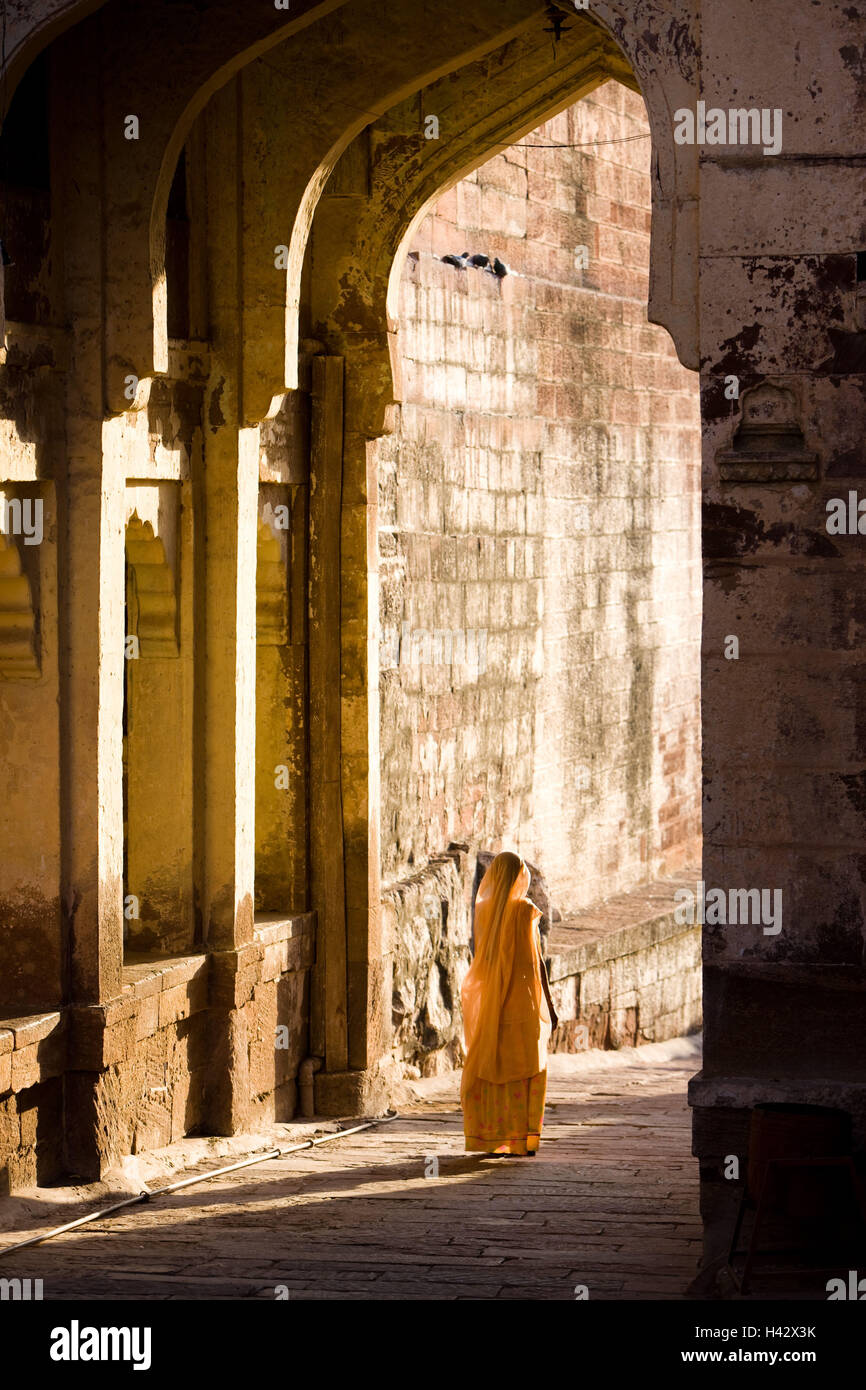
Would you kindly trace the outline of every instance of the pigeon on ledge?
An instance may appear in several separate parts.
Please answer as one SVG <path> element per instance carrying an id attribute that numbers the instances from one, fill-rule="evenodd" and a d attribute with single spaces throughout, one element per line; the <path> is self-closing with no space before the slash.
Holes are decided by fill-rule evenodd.
<path id="1" fill-rule="evenodd" d="M 511 273 L 507 265 L 496 256 L 491 263 L 490 257 L 482 253 L 471 254 L 465 250 L 461 255 L 449 253 L 439 258 L 441 262 L 462 270 L 469 268 L 483 269 L 501 279 Z"/>

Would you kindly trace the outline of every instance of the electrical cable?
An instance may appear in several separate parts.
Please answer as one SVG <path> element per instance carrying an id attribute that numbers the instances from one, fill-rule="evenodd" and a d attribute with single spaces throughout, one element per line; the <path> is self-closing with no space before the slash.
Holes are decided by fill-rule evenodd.
<path id="1" fill-rule="evenodd" d="M 323 1144 L 400 1118 L 396 1112 L 349 1128 L 337 1130 L 320 1138 L 307 1140 L 284 1149 L 273 1148 L 263 1153 L 217 1169 L 169 1184 L 154 1191 L 147 1190 L 60 1226 L 42 1234 L 0 1249 L 0 1258 L 19 1250 L 42 1243 L 59 1235 L 101 1219 L 119 1210 L 138 1204 L 150 1201 L 215 1177 Z"/>
<path id="2" fill-rule="evenodd" d="M 516 149 L 570 149 L 593 148 L 599 146 L 650 138 L 650 131 L 624 137 L 617 137 L 604 140 L 576 143 L 566 143 L 536 144 L 517 143 L 509 147 Z"/>

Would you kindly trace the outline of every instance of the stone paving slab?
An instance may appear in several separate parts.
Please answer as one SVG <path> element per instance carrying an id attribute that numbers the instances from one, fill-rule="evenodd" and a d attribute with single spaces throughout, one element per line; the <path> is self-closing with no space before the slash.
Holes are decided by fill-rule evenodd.
<path id="1" fill-rule="evenodd" d="M 43 1279 L 45 1299 L 273 1300 L 280 1285 L 292 1300 L 574 1300 L 576 1285 L 586 1284 L 591 1299 L 680 1299 L 697 1270 L 701 1239 L 697 1166 L 691 1158 L 686 1082 L 701 1066 L 697 1040 L 683 1039 L 615 1054 L 558 1055 L 551 1059 L 546 1122 L 540 1152 L 535 1158 L 497 1158 L 464 1154 L 456 1075 L 413 1083 L 394 1122 L 231 1174 L 126 1211 L 0 1261 L 0 1276 Z M 191 1171 L 207 1171 L 221 1162 L 202 1160 Z"/>

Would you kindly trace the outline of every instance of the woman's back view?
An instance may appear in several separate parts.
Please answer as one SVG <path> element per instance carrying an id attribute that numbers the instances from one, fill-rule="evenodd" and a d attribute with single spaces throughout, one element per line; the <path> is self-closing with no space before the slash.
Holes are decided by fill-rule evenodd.
<path id="1" fill-rule="evenodd" d="M 477 893 L 475 924 L 476 953 L 462 989 L 466 1046 L 466 1056 L 461 1089 L 466 1150 L 527 1155 L 538 1150 L 546 1089 L 547 1044 L 556 1018 L 551 1015 L 537 927 L 540 912 L 526 897 L 531 877 L 522 859 L 506 851 L 494 858 Z"/>

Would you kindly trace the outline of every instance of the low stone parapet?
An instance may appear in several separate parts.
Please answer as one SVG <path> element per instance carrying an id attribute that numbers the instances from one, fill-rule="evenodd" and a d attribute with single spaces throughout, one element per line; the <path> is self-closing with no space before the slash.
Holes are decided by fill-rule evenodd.
<path id="1" fill-rule="evenodd" d="M 60 1135 L 65 1039 L 64 1018 L 58 1010 L 0 1021 L 0 1195 L 22 1187 L 53 1180 L 61 1170 Z M 41 1128 L 39 1153 L 37 1163 L 37 1128 Z"/>
<path id="2" fill-rule="evenodd" d="M 701 927 L 676 921 L 675 890 L 685 887 L 693 889 L 698 873 L 657 881 L 619 895 L 553 925 L 547 940 L 548 969 L 553 997 L 560 1021 L 552 1042 L 552 1050 L 568 1052 L 592 1048 L 613 1048 L 663 1041 L 697 1031 L 701 1025 Z"/>
<path id="3" fill-rule="evenodd" d="M 66 1172 L 95 1180 L 124 1156 L 160 1148 L 195 1132 L 229 1133 L 294 1117 L 297 1106 L 297 1072 L 309 1049 L 310 980 L 315 954 L 315 915 L 271 913 L 257 917 L 252 941 L 230 950 L 174 955 L 126 953 L 120 994 L 101 1003 L 68 1005 L 59 1011 L 0 1021 L 0 1194 L 53 1181 Z"/>

